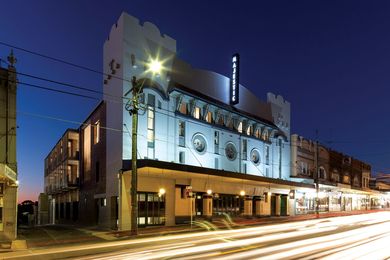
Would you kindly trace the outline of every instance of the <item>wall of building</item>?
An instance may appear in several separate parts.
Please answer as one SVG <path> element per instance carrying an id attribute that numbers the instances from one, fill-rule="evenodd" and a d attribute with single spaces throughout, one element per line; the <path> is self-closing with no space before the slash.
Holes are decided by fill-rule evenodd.
<path id="1" fill-rule="evenodd" d="M 83 160 L 80 164 L 80 196 L 79 213 L 81 222 L 92 225 L 98 225 L 104 227 L 111 228 L 111 212 L 108 204 L 111 203 L 111 198 L 106 193 L 107 186 L 106 169 L 106 147 L 107 149 L 106 136 L 107 131 L 106 124 L 106 103 L 101 102 L 95 109 L 80 128 L 80 156 Z M 88 156 L 87 160 L 84 159 Z"/>

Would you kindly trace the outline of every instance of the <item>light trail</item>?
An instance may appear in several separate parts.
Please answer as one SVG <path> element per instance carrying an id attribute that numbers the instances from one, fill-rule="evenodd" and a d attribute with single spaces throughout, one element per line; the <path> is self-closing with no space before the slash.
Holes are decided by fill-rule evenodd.
<path id="1" fill-rule="evenodd" d="M 56 254 L 61 256 L 61 252 L 65 253 L 71 251 L 75 252 L 80 251 L 80 255 L 87 255 L 76 259 L 156 259 L 169 258 L 192 259 L 260 259 L 287 259 L 291 258 L 302 259 L 384 259 L 390 257 L 390 251 L 387 247 L 390 236 L 390 212 L 380 212 L 374 213 L 303 221 L 255 227 L 181 234 L 102 243 L 85 246 L 85 245 L 76 246 L 59 249 L 29 251 L 30 256 L 39 256 L 43 258 L 47 255 Z M 102 250 L 106 253 L 96 254 L 96 250 Z M 7 259 L 12 255 L 2 255 Z M 19 253 L 20 258 L 24 253 Z"/>

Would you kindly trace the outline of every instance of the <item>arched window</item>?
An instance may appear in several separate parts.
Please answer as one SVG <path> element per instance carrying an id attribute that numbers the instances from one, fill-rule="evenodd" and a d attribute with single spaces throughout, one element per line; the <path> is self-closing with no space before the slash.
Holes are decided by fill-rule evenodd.
<path id="1" fill-rule="evenodd" d="M 262 134 L 262 138 L 264 141 L 268 141 L 269 137 L 269 135 L 268 130 L 265 129 Z"/>

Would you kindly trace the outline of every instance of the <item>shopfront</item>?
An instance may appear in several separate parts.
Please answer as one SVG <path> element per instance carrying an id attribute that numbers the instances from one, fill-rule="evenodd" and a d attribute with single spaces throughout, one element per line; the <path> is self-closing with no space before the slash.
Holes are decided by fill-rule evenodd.
<path id="1" fill-rule="evenodd" d="M 165 196 L 154 192 L 138 192 L 138 225 L 142 227 L 142 226 L 165 225 Z"/>

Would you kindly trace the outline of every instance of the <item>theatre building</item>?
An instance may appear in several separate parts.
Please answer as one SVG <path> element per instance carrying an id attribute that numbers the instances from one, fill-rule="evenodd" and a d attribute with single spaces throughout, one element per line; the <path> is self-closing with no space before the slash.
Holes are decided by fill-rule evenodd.
<path id="1" fill-rule="evenodd" d="M 226 67 L 231 69 L 231 74 L 226 76 L 210 71 L 195 68 L 179 58 L 176 52 L 176 40 L 164 34 L 152 23 L 142 22 L 124 12 L 112 27 L 104 46 L 104 75 L 103 82 L 104 100 L 89 116 L 78 130 L 79 142 L 77 184 L 74 190 L 58 188 L 52 196 L 57 200 L 69 202 L 69 191 L 78 195 L 71 202 L 78 205 L 78 222 L 121 230 L 130 229 L 131 217 L 131 160 L 137 159 L 138 179 L 137 184 L 138 226 L 187 224 L 191 219 L 210 219 L 228 216 L 274 216 L 295 214 L 294 193 L 299 190 L 305 192 L 314 191 L 314 183 L 291 181 L 290 103 L 278 95 L 268 93 L 264 102 L 239 83 L 240 59 L 239 55 L 226 56 Z M 132 123 L 135 104 L 138 108 L 136 158 L 132 158 Z M 61 208 L 65 208 L 63 216 L 67 216 L 67 206 L 53 205 L 52 211 L 61 213 Z M 69 170 L 63 165 L 63 179 Z"/>
<path id="2" fill-rule="evenodd" d="M 225 76 L 215 72 L 194 68 L 177 56 L 176 41 L 161 32 L 154 24 L 147 22 L 143 23 L 124 12 L 111 30 L 108 38 L 104 45 L 104 88 L 106 107 L 106 170 L 105 211 L 99 214 L 105 225 L 111 225 L 117 216 L 119 229 L 129 229 L 131 218 L 131 169 L 132 147 L 131 137 L 132 129 L 131 100 L 133 96 L 132 79 L 141 87 L 137 99 L 139 101 L 137 147 L 138 177 L 137 195 L 138 201 L 138 226 L 161 225 L 172 225 L 189 221 L 191 217 L 208 219 L 220 216 L 253 216 L 288 215 L 293 213 L 289 195 L 294 188 L 313 189 L 313 184 L 290 182 L 290 104 L 281 97 L 268 92 L 266 101 L 262 101 L 238 82 L 239 56 L 226 57 L 226 66 L 232 69 L 232 75 Z M 111 101 L 115 97 L 123 97 L 124 103 Z"/>

